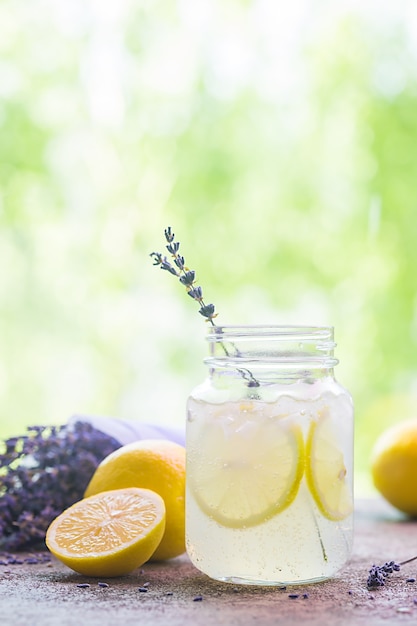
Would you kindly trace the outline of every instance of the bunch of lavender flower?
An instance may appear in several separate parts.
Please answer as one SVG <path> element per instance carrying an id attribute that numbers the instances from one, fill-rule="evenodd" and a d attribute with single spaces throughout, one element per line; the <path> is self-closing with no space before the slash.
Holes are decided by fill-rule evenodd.
<path id="1" fill-rule="evenodd" d="M 170 226 L 164 230 L 165 238 L 167 242 L 166 248 L 173 259 L 174 265 L 170 263 L 166 256 L 158 252 L 153 252 L 149 255 L 155 260 L 153 264 L 177 277 L 186 290 L 189 296 L 199 304 L 199 312 L 213 327 L 215 326 L 214 319 L 217 315 L 214 304 L 206 304 L 203 298 L 203 292 L 201 286 L 196 284 L 196 275 L 195 271 L 190 269 L 186 266 L 184 257 L 179 253 L 180 243 L 175 240 L 175 236 Z M 247 386 L 251 388 L 258 387 L 259 383 L 250 371 L 244 368 L 236 369 L 247 382 Z M 230 356 L 226 347 L 223 343 L 221 344 L 226 355 Z"/>
<path id="2" fill-rule="evenodd" d="M 373 588 L 380 587 L 385 585 L 387 577 L 394 572 L 400 571 L 401 567 L 402 566 L 411 562 L 417 559 L 417 555 L 405 561 L 398 563 L 394 561 L 390 561 L 385 563 L 381 566 L 372 565 L 369 571 L 367 581 L 367 588 Z"/>
<path id="3" fill-rule="evenodd" d="M 387 576 L 395 571 L 400 571 L 400 564 L 393 561 L 390 561 L 381 566 L 376 566 L 375 564 L 370 568 L 367 583 L 368 588 L 372 588 L 377 587 L 384 586 Z"/>
<path id="4" fill-rule="evenodd" d="M 85 422 L 75 422 L 74 424 L 58 426 L 32 426 L 27 429 L 27 434 L 7 439 L 0 446 L 0 548 L 7 550 L 25 548 L 43 540 L 47 529 L 51 521 L 66 508 L 82 498 L 87 485 L 95 470 L 102 459 L 121 445 L 118 441 Z"/>

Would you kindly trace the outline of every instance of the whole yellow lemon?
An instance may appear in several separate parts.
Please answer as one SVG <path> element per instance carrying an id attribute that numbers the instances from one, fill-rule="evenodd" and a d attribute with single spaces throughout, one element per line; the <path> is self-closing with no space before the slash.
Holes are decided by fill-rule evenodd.
<path id="1" fill-rule="evenodd" d="M 164 502 L 166 510 L 166 524 L 164 536 L 150 560 L 163 560 L 172 558 L 181 554 L 185 551 L 185 447 L 168 440 L 146 439 L 125 445 L 111 453 L 98 465 L 83 496 L 88 497 L 104 491 L 134 487 L 151 490 L 160 495 Z"/>
<path id="2" fill-rule="evenodd" d="M 372 452 L 371 461 L 371 469 L 373 481 L 375 486 L 388 502 L 401 511 L 411 516 L 417 516 L 417 419 L 408 419 L 392 426 L 382 433 L 376 442 Z"/>

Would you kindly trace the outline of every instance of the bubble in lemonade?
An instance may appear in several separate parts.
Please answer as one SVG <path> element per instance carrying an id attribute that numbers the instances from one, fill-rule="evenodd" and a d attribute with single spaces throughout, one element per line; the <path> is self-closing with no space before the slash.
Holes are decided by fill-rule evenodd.
<path id="1" fill-rule="evenodd" d="M 224 391 L 211 389 L 208 397 L 203 384 L 188 400 L 187 436 L 187 472 L 186 521 L 187 551 L 194 565 L 214 579 L 251 584 L 285 584 L 319 581 L 330 577 L 344 565 L 350 555 L 352 540 L 352 407 L 349 394 L 332 379 L 297 384 L 294 389 L 278 385 L 261 388 L 246 398 L 241 393 L 237 399 L 226 399 Z"/>

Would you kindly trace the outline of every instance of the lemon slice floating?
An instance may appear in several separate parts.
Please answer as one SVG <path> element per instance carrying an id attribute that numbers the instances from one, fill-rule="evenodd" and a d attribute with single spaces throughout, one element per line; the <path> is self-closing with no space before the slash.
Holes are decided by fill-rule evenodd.
<path id="1" fill-rule="evenodd" d="M 346 479 L 346 469 L 343 454 L 338 444 L 335 434 L 335 426 L 328 411 L 323 411 L 319 416 L 318 420 L 313 422 L 310 427 L 306 445 L 306 479 L 311 493 L 321 513 L 328 519 L 334 521 L 340 521 L 347 517 L 353 510 L 353 501 L 350 487 Z"/>
<path id="2" fill-rule="evenodd" d="M 79 501 L 67 509 L 52 522 L 46 533 L 46 544 L 50 551 L 60 560 L 73 570 L 85 575 L 110 577 L 124 575 L 139 567 L 149 559 L 161 541 L 165 527 L 165 505 L 161 497 L 151 490 L 135 488 L 128 488 L 103 492 Z"/>
<path id="3" fill-rule="evenodd" d="M 192 467 L 188 475 L 189 486 L 198 504 L 202 511 L 223 526 L 234 528 L 250 527 L 262 523 L 282 511 L 291 504 L 297 493 L 304 470 L 304 444 L 301 429 L 286 423 L 282 416 L 274 418 L 262 418 L 249 410 L 244 416 L 222 415 L 205 424 L 197 436 L 200 443 L 194 455 L 191 451 L 193 446 L 189 447 L 189 462 Z"/>

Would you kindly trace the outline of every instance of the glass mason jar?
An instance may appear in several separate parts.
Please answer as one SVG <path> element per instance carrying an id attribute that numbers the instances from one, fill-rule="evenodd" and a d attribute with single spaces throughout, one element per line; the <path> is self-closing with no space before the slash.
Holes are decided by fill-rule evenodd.
<path id="1" fill-rule="evenodd" d="M 335 379 L 333 368 L 338 362 L 334 354 L 333 327 L 275 326 L 213 326 L 208 332 L 209 356 L 205 361 L 209 369 L 208 379 L 192 391 L 187 403 L 186 447 L 187 451 L 186 540 L 188 556 L 198 569 L 214 579 L 238 583 L 269 585 L 311 583 L 329 578 L 345 564 L 351 552 L 353 533 L 353 408 L 351 396 Z"/>

